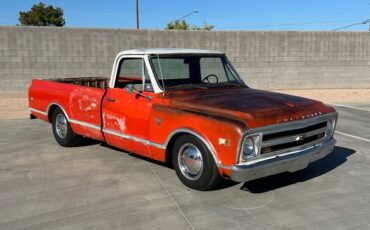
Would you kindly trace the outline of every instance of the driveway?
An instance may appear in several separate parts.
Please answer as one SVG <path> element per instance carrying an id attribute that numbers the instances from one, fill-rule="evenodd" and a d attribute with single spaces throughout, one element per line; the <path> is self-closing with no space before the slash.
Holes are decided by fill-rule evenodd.
<path id="1" fill-rule="evenodd" d="M 59 147 L 53 137 L 50 125 L 39 120 L 18 119 L 8 120 L 0 120 L 0 229 L 142 229 L 333 229 L 370 229 L 370 104 L 335 105 L 340 114 L 335 138 L 339 141 L 333 152 L 325 158 L 310 165 L 307 169 L 294 173 L 285 173 L 245 183 L 223 182 L 215 191 L 203 192 L 191 190 L 180 183 L 173 169 L 163 165 L 107 146 L 98 142 L 86 142 L 82 147 L 66 148 Z"/>

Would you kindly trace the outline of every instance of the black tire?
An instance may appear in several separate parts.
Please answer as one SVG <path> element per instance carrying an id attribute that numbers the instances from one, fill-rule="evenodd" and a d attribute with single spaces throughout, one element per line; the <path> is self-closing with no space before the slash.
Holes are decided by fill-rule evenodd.
<path id="1" fill-rule="evenodd" d="M 77 146 L 82 143 L 83 137 L 73 132 L 73 131 L 64 113 L 60 108 L 56 108 L 53 112 L 52 117 L 52 128 L 54 136 L 59 145 L 63 146 L 64 147 L 72 147 Z M 66 124 L 66 128 L 64 134 L 63 136 L 60 132 L 60 130 L 58 134 L 57 123 L 57 118 L 63 119 L 64 117 Z"/>
<path id="2" fill-rule="evenodd" d="M 173 154 L 172 156 L 173 166 L 178 176 L 182 183 L 190 188 L 197 190 L 204 191 L 213 189 L 220 181 L 220 175 L 216 164 L 210 152 L 203 142 L 196 137 L 191 135 L 183 135 L 178 137 L 175 141 L 172 152 Z M 184 158 L 182 158 L 183 154 L 180 152 L 187 152 L 183 149 L 188 147 L 192 148 L 195 146 L 197 150 L 197 154 L 201 153 L 202 163 L 202 168 L 200 172 L 196 174 L 190 175 L 184 172 L 185 170 L 179 169 L 182 168 L 180 164 L 184 165 L 185 164 L 178 161 L 185 162 Z M 186 163 L 193 166 L 193 160 L 192 163 Z"/>

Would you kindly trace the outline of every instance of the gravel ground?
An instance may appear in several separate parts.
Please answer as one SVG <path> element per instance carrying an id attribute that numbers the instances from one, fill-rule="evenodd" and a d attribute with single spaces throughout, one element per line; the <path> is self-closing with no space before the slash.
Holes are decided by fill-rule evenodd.
<path id="1" fill-rule="evenodd" d="M 0 92 L 0 119 L 10 119 L 25 118 L 29 117 L 29 113 L 27 99 L 27 93 L 25 92 Z"/>
<path id="2" fill-rule="evenodd" d="M 345 103 L 352 102 L 361 103 L 365 103 L 370 102 L 370 89 L 324 89 L 322 90 L 280 90 L 275 92 L 278 92 L 300 96 L 314 99 L 326 102 Z M 0 119 L 6 119 L 27 118 L 29 115 L 27 100 L 27 92 L 0 92 Z"/>
<path id="3" fill-rule="evenodd" d="M 338 103 L 354 103 L 352 102 L 361 103 L 370 103 L 370 89 L 321 89 L 319 90 L 280 90 L 276 92 L 279 92 L 294 95 L 310 98 L 318 100 L 325 102 Z"/>

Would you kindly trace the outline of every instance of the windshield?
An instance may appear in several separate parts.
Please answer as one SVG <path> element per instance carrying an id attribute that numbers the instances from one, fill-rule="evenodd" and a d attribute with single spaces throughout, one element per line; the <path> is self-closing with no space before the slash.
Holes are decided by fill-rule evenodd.
<path id="1" fill-rule="evenodd" d="M 159 56 L 155 55 L 150 58 L 153 69 L 160 87 L 166 90 L 171 90 L 191 88 L 199 88 L 206 89 L 210 87 L 218 87 L 231 85 L 240 87 L 245 86 L 225 56 L 207 56 L 193 55 Z"/>

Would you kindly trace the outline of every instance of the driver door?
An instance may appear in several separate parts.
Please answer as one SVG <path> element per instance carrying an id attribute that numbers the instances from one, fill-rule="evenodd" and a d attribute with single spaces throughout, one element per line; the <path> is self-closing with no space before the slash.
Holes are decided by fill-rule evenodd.
<path id="1" fill-rule="evenodd" d="M 152 100 L 148 96 L 154 95 L 150 80 L 147 72 L 147 68 L 143 59 L 139 58 L 124 57 L 120 60 L 115 83 L 113 88 L 108 88 L 107 92 L 102 103 L 103 130 L 107 143 L 113 146 L 135 153 L 146 156 L 150 156 L 149 148 L 146 144 L 149 137 L 149 118 L 152 105 Z"/>

